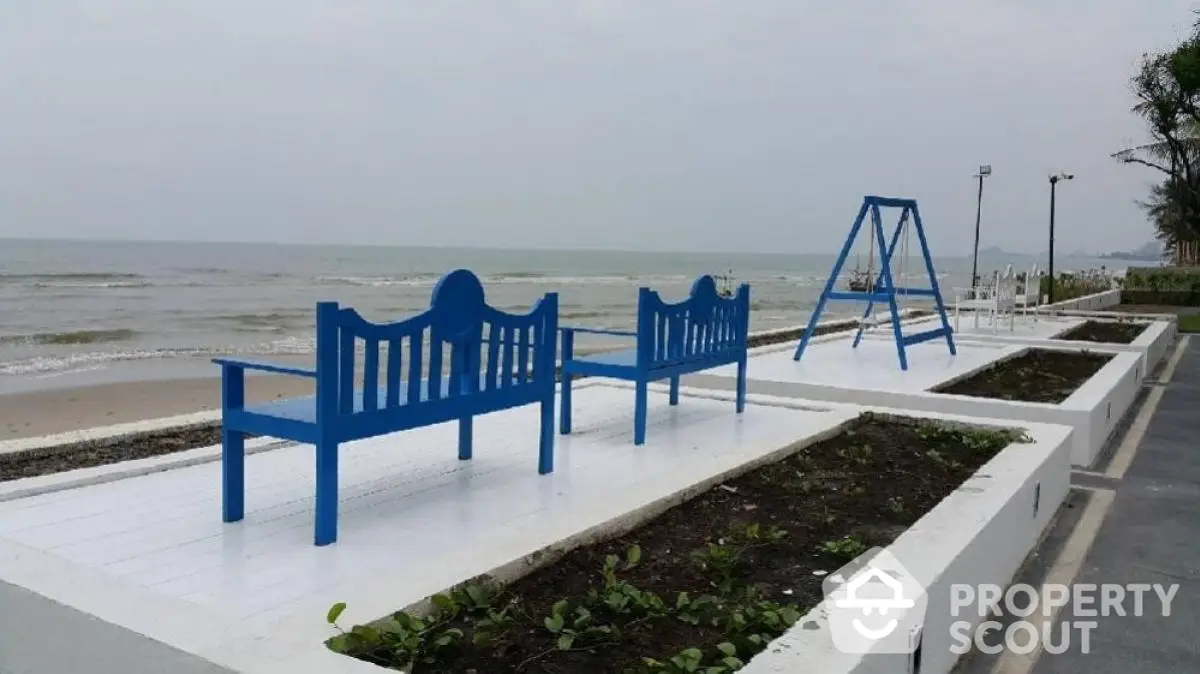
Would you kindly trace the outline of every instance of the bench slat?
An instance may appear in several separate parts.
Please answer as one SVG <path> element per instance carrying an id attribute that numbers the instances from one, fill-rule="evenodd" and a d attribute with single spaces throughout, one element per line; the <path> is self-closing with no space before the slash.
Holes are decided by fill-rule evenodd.
<path id="1" fill-rule="evenodd" d="M 430 332 L 429 366 L 428 371 L 431 376 L 429 383 L 428 399 L 434 400 L 442 398 L 441 388 L 443 365 L 443 359 L 444 343 L 437 329 L 433 327 Z"/>
<path id="2" fill-rule="evenodd" d="M 501 376 L 499 384 L 501 388 L 506 388 L 511 385 L 511 379 L 507 375 L 513 372 L 513 351 L 515 347 L 515 343 L 513 337 L 513 330 L 511 326 L 504 325 L 501 332 L 502 350 Z"/>
<path id="3" fill-rule="evenodd" d="M 518 344 L 516 348 L 518 349 L 518 370 L 517 375 L 518 383 L 523 384 L 527 383 L 529 372 L 529 352 L 530 328 L 518 328 Z"/>
<path id="4" fill-rule="evenodd" d="M 446 391 L 447 398 L 458 398 L 463 392 L 464 385 L 467 380 L 468 355 L 463 344 L 453 343 L 450 350 L 450 374 Z M 434 372 L 430 376 L 437 376 Z"/>
<path id="5" fill-rule="evenodd" d="M 363 409 L 373 411 L 378 409 L 379 377 L 379 339 L 363 339 L 365 349 L 363 366 L 364 370 L 363 399 Z"/>
<path id="6" fill-rule="evenodd" d="M 424 347 L 424 331 L 417 331 L 410 338 L 409 347 L 408 388 L 405 400 L 420 399 L 420 383 L 422 379 L 422 371 Z"/>
<path id="7" fill-rule="evenodd" d="M 355 387 L 355 360 L 356 338 L 354 333 L 347 330 L 342 330 L 339 335 L 340 344 L 339 348 L 338 391 L 338 413 L 343 414 L 350 414 L 352 409 L 352 399 L 341 392 L 353 391 Z"/>
<path id="8" fill-rule="evenodd" d="M 499 385 L 498 377 L 501 340 L 500 329 L 494 322 L 488 325 L 488 337 L 485 389 L 488 391 L 495 390 Z"/>
<path id="9" fill-rule="evenodd" d="M 385 406 L 391 408 L 399 407 L 399 400 L 403 359 L 403 338 L 388 340 L 388 349 L 385 382 L 386 391 L 385 396 Z"/>

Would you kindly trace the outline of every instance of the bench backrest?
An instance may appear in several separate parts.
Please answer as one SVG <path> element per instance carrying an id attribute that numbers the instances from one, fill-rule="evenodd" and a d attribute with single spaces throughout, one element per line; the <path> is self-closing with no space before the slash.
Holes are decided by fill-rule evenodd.
<path id="1" fill-rule="evenodd" d="M 1024 284 L 1024 299 L 1027 304 L 1033 303 L 1036 304 L 1040 299 L 1040 282 L 1039 267 L 1037 263 L 1034 263 L 1026 277 Z"/>
<path id="2" fill-rule="evenodd" d="M 1011 264 L 1008 264 L 1003 273 L 998 276 L 996 284 L 996 290 L 995 301 L 997 309 L 1001 311 L 1007 311 L 1011 310 L 1015 307 L 1016 285 L 1016 275 Z"/>
<path id="3" fill-rule="evenodd" d="M 547 293 L 526 315 L 510 314 L 487 305 L 480 281 L 470 270 L 460 269 L 445 274 L 433 290 L 430 309 L 411 318 L 386 325 L 369 322 L 355 310 L 330 301 L 317 304 L 317 386 L 318 424 L 333 418 L 365 432 L 386 432 L 386 428 L 411 428 L 528 403 L 554 394 L 558 312 L 557 293 Z M 357 375 L 363 376 L 361 390 L 356 385 Z"/>
<path id="4" fill-rule="evenodd" d="M 642 287 L 639 292 L 638 315 L 637 361 L 640 368 L 646 368 L 697 361 L 725 362 L 746 350 L 749 328 L 750 298 L 750 285 L 742 284 L 733 297 L 726 298 L 719 296 L 713 276 L 703 275 L 694 282 L 689 297 L 675 304 L 665 303 L 656 291 Z"/>

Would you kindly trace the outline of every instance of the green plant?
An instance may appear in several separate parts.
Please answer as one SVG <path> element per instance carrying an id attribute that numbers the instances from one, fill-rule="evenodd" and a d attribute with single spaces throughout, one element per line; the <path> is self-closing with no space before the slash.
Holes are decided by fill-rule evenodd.
<path id="1" fill-rule="evenodd" d="M 842 561 L 851 561 L 866 552 L 870 547 L 858 537 L 854 535 L 849 535 L 838 539 L 830 540 L 824 542 L 818 546 L 818 552 L 834 557 Z"/>
<path id="2" fill-rule="evenodd" d="M 417 663 L 435 662 L 443 652 L 456 646 L 462 639 L 464 635 L 461 629 L 446 627 L 436 619 L 424 619 L 402 612 L 396 613 L 381 626 L 357 625 L 347 632 L 336 623 L 346 606 L 345 602 L 333 605 L 327 614 L 327 621 L 341 632 L 327 643 L 331 649 L 340 653 L 354 653 L 360 657 L 386 666 L 393 663 L 405 663 L 410 667 Z"/>
<path id="3" fill-rule="evenodd" d="M 733 531 L 726 537 L 707 542 L 705 548 L 693 552 L 693 559 L 704 569 L 715 572 L 716 576 L 715 585 L 721 593 L 726 594 L 732 591 L 737 567 L 743 556 L 748 550 L 770 544 L 786 537 L 787 532 L 777 527 L 771 526 L 764 528 L 756 523 Z"/>
<path id="4" fill-rule="evenodd" d="M 837 455 L 842 458 L 864 467 L 870 464 L 873 452 L 871 446 L 865 443 L 861 443 L 845 447 L 837 450 Z"/>

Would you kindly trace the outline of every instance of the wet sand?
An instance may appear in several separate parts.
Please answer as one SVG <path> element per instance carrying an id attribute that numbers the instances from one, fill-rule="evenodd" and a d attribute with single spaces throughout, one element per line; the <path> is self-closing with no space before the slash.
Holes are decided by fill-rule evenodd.
<path id="1" fill-rule="evenodd" d="M 220 379 L 216 377 L 198 378 L 111 383 L 82 387 L 0 395 L 0 440 L 39 436 L 96 427 L 220 409 Z M 314 381 L 306 378 L 275 376 L 247 376 L 246 389 L 248 402 L 262 402 L 284 397 L 312 395 Z"/>

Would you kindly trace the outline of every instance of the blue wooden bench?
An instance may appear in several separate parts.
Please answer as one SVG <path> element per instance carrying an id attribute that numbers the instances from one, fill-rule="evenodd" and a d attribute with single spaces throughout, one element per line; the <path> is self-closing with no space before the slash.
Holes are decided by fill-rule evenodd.
<path id="1" fill-rule="evenodd" d="M 244 515 L 244 433 L 281 438 L 315 445 L 316 471 L 314 544 L 327 545 L 337 540 L 338 454 L 340 443 L 455 420 L 459 422 L 458 458 L 464 460 L 472 458 L 472 416 L 534 403 L 542 404 L 538 470 L 542 475 L 553 471 L 553 432 L 558 309 L 557 293 L 547 293 L 526 316 L 505 313 L 486 304 L 482 286 L 474 273 L 461 269 L 445 274 L 433 291 L 430 309 L 412 318 L 391 324 L 371 324 L 352 309 L 330 301 L 316 304 L 316 369 L 309 369 L 227 359 L 213 360 L 222 366 L 223 521 L 240 521 Z M 247 370 L 315 378 L 315 395 L 246 408 L 243 379 Z M 386 344 L 384 384 L 380 386 L 381 344 Z M 443 377 L 443 357 L 449 351 L 449 377 Z M 363 345 L 361 369 L 356 368 L 358 344 Z M 356 373 L 362 373 L 362 388 L 356 387 Z"/>
<path id="2" fill-rule="evenodd" d="M 634 430 L 634 445 L 644 444 L 647 412 L 648 382 L 670 379 L 670 405 L 678 404 L 679 376 L 732 363 L 737 363 L 736 409 L 739 414 L 743 412 L 745 403 L 747 348 L 750 306 L 750 285 L 742 284 L 732 298 L 719 297 L 713 277 L 705 275 L 694 281 L 689 298 L 675 304 L 665 303 L 656 291 L 643 287 L 639 291 L 636 331 L 601 330 L 576 327 L 562 327 L 562 389 L 560 433 L 571 433 L 571 375 L 615 378 L 636 382 Z M 583 333 L 636 338 L 635 349 L 574 357 L 574 333 Z"/>

